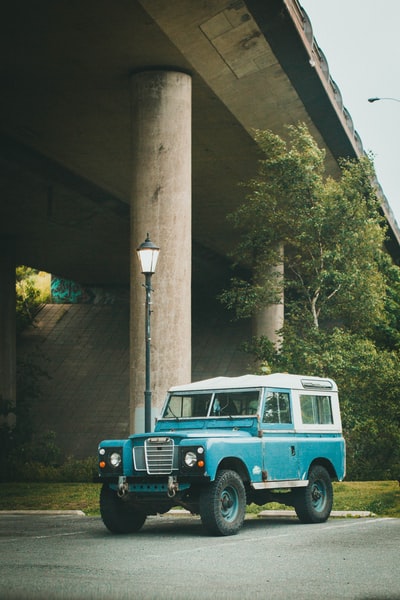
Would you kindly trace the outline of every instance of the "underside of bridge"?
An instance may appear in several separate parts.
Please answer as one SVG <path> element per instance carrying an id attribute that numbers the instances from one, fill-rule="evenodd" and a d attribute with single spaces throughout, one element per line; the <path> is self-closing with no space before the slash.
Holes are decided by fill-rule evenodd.
<path id="1" fill-rule="evenodd" d="M 217 294 L 216 284 L 229 274 L 227 257 L 236 239 L 226 217 L 243 199 L 243 189 L 237 184 L 255 175 L 259 153 L 254 137 L 254 129 L 270 129 L 285 136 L 285 125 L 305 122 L 321 147 L 325 148 L 328 173 L 338 174 L 337 159 L 342 156 L 356 157 L 364 152 L 323 54 L 313 37 L 312 26 L 297 0 L 173 0 L 59 0 L 23 0 L 3 6 L 0 42 L 2 89 L 0 96 L 0 234 L 3 249 L 2 260 L 27 265 L 85 285 L 129 287 L 132 279 L 131 249 L 143 239 L 132 239 L 131 207 L 140 205 L 142 199 L 132 197 L 137 152 L 132 97 L 132 78 L 143 72 L 187 74 L 191 82 L 191 197 L 192 289 L 196 291 L 195 307 L 202 304 L 201 294 Z M 7 398 L 12 391 L 9 348 L 1 348 L 2 395 Z M 399 232 L 383 195 L 382 208 L 390 227 L 393 257 L 398 258 Z M 160 242 L 162 253 L 169 239 L 179 237 L 182 225 L 177 222 Z M 4 324 L 8 318 L 6 292 L 2 291 L 2 326 L 9 340 L 10 332 Z M 157 382 L 159 386 L 177 382 L 173 380 Z M 182 116 L 177 108 L 175 118 L 178 123 Z M 174 272 L 163 275 L 173 280 Z"/>
<path id="2" fill-rule="evenodd" d="M 135 71 L 158 67 L 190 72 L 193 82 L 192 99 L 192 169 L 193 240 L 223 256 L 232 245 L 232 232 L 225 217 L 244 196 L 237 184 L 255 174 L 258 153 L 251 130 L 269 128 L 282 135 L 286 124 L 304 121 L 326 152 L 329 172 L 336 173 L 336 157 L 356 154 L 358 150 L 350 125 L 335 98 L 330 82 L 320 78 L 318 56 L 314 68 L 310 63 L 310 51 L 300 34 L 307 21 L 296 24 L 285 4 L 298 16 L 296 2 L 285 3 L 281 0 L 243 2 L 219 0 L 213 2 L 136 0 L 35 1 L 6 4 L 2 17 L 1 48 L 2 93 L 0 97 L 1 235 L 16 236 L 16 262 L 90 284 L 129 283 L 129 213 L 132 171 L 130 77 Z"/>

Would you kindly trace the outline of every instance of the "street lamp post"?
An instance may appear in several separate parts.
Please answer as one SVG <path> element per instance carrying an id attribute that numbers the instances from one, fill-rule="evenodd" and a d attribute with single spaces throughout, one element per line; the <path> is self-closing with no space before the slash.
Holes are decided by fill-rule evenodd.
<path id="1" fill-rule="evenodd" d="M 159 253 L 159 247 L 152 242 L 147 234 L 146 240 L 137 248 L 137 252 L 141 267 L 141 271 L 145 276 L 145 283 L 144 285 L 146 293 L 145 314 L 145 390 L 144 394 L 145 400 L 145 432 L 151 432 L 151 419 L 152 397 L 150 382 L 151 375 L 150 362 L 151 324 L 150 325 L 151 309 L 151 294 L 152 290 L 151 283 L 151 277 L 155 271 Z"/>

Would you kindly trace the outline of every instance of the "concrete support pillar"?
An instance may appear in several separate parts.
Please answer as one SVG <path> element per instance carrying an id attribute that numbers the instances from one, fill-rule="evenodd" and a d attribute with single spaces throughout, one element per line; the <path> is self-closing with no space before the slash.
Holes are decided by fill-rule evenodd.
<path id="1" fill-rule="evenodd" d="M 157 269 L 152 278 L 151 352 L 152 415 L 157 416 L 163 403 L 167 389 L 172 385 L 185 383 L 191 381 L 191 79 L 189 75 L 179 72 L 159 70 L 137 73 L 132 76 L 132 127 L 133 181 L 131 204 L 131 311 L 130 334 L 130 384 L 131 388 L 130 427 L 131 432 L 144 432 L 145 348 L 145 302 L 144 277 L 141 273 L 135 250 L 149 232 L 152 241 L 160 247 Z"/>
<path id="2" fill-rule="evenodd" d="M 281 343 L 281 337 L 276 332 L 283 327 L 284 319 L 283 315 L 284 309 L 283 302 L 282 304 L 273 304 L 259 311 L 253 318 L 253 335 L 257 337 L 264 336 L 273 342 L 275 346 L 279 346 Z"/>
<path id="3" fill-rule="evenodd" d="M 279 301 L 275 304 L 270 305 L 260 310 L 254 315 L 252 324 L 253 328 L 253 335 L 256 337 L 264 336 L 273 342 L 276 347 L 279 347 L 282 341 L 281 337 L 277 332 L 283 327 L 284 321 L 284 303 L 283 280 L 284 270 L 283 261 L 274 268 L 274 278 L 278 286 L 282 283 Z M 283 247 L 280 252 L 283 254 Z"/>
<path id="4" fill-rule="evenodd" d="M 16 303 L 15 280 L 15 239 L 3 238 L 0 241 L 0 425 L 6 424 L 9 427 L 13 427 L 15 423 L 16 389 Z"/>

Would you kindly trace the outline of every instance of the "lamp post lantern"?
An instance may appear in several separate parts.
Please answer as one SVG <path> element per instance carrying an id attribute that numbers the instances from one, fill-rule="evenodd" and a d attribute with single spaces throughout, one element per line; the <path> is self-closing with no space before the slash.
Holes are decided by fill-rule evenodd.
<path id="1" fill-rule="evenodd" d="M 141 267 L 141 271 L 145 276 L 145 283 L 144 285 L 146 293 L 145 314 L 145 390 L 144 394 L 145 398 L 145 432 L 151 432 L 151 418 L 152 396 L 150 381 L 151 376 L 150 361 L 151 326 L 150 322 L 151 312 L 151 294 L 152 290 L 151 283 L 151 277 L 155 271 L 159 253 L 159 247 L 154 244 L 150 239 L 148 232 L 146 239 L 137 249 L 137 253 Z"/>

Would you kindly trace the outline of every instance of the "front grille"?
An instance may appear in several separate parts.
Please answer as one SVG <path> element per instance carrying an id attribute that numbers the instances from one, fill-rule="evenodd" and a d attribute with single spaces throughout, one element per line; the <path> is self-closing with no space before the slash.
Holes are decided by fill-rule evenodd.
<path id="1" fill-rule="evenodd" d="M 150 438 L 145 441 L 145 457 L 147 473 L 149 474 L 158 475 L 169 474 L 172 472 L 174 451 L 174 443 L 171 438 L 165 437 L 167 438 Z"/>

